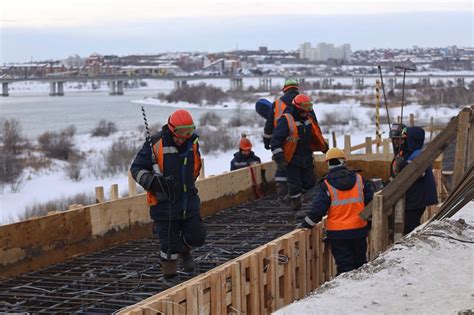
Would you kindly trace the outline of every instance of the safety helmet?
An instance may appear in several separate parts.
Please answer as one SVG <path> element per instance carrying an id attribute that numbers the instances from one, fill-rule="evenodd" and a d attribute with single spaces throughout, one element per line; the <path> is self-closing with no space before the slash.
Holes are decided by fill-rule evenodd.
<path id="1" fill-rule="evenodd" d="M 292 104 L 298 109 L 304 111 L 309 112 L 312 110 L 313 106 L 313 104 L 309 96 L 303 94 L 299 94 L 293 99 Z"/>
<path id="2" fill-rule="evenodd" d="M 393 139 L 394 138 L 399 138 L 403 137 L 402 133 L 405 128 L 406 130 L 406 125 L 397 123 L 393 123 L 389 132 L 389 138 Z"/>
<path id="3" fill-rule="evenodd" d="M 239 149 L 245 151 L 250 151 L 252 148 L 252 144 L 249 139 L 245 136 L 242 136 L 242 137 L 239 144 Z"/>
<path id="4" fill-rule="evenodd" d="M 195 126 L 191 115 L 188 111 L 180 109 L 174 112 L 169 116 L 168 121 L 168 126 L 173 135 L 179 138 L 190 138 L 193 134 L 195 130 Z"/>
<path id="5" fill-rule="evenodd" d="M 298 88 L 299 86 L 299 82 L 294 79 L 288 79 L 284 82 L 283 91 L 284 92 L 292 88 Z"/>
<path id="6" fill-rule="evenodd" d="M 272 103 L 266 99 L 262 98 L 256 102 L 255 107 L 256 111 L 259 115 L 265 119 L 266 119 L 268 114 L 272 109 Z"/>
<path id="7" fill-rule="evenodd" d="M 340 149 L 338 148 L 330 148 L 326 153 L 325 161 L 327 162 L 328 161 L 332 159 L 346 159 L 345 153 Z"/>

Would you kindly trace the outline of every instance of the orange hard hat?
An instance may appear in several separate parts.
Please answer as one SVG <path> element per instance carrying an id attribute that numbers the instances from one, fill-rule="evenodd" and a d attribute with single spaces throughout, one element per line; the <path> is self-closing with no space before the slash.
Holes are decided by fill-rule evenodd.
<path id="1" fill-rule="evenodd" d="M 242 150 L 246 151 L 250 151 L 252 148 L 252 144 L 248 138 L 244 137 L 242 137 L 239 144 L 239 148 Z"/>
<path id="2" fill-rule="evenodd" d="M 293 99 L 292 104 L 298 109 L 304 111 L 309 112 L 312 110 L 313 106 L 313 104 L 310 97 L 304 94 L 299 94 Z"/>
<path id="3" fill-rule="evenodd" d="M 179 138 L 190 138 L 195 130 L 195 126 L 191 115 L 188 111 L 180 109 L 174 112 L 169 116 L 168 121 L 168 126 L 173 135 Z"/>

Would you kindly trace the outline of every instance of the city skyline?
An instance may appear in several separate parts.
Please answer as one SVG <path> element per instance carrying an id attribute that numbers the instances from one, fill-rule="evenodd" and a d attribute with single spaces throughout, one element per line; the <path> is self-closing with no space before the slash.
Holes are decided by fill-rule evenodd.
<path id="1" fill-rule="evenodd" d="M 194 1 L 182 0 L 161 5 L 149 0 L 138 0 L 132 5 L 127 1 L 102 0 L 98 2 L 73 0 L 69 2 L 45 0 L 40 4 L 30 0 L 19 0 L 2 4 L 0 31 L 1 50 L 0 63 L 13 62 L 26 62 L 32 60 L 62 59 L 75 54 L 86 56 L 94 52 L 105 54 L 148 54 L 169 51 L 230 51 L 236 49 L 255 49 L 260 46 L 266 46 L 270 49 L 297 50 L 301 42 L 326 42 L 338 45 L 350 43 L 354 50 L 376 48 L 409 48 L 415 45 L 424 47 L 459 46 L 473 46 L 473 7 L 471 1 L 373 1 L 297 1 L 290 4 L 282 0 L 277 0 L 270 3 L 263 1 L 238 0 L 230 3 L 207 0 Z"/>

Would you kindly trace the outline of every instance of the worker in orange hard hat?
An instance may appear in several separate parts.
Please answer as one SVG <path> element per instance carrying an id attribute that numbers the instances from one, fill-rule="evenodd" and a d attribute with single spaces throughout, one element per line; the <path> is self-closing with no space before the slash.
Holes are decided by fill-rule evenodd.
<path id="1" fill-rule="evenodd" d="M 328 173 L 322 180 L 309 212 L 299 226 L 305 228 L 313 228 L 327 214 L 326 228 L 328 240 L 331 245 L 331 250 L 336 262 L 338 274 L 358 268 L 366 262 L 368 226 L 367 221 L 360 219 L 359 214 L 373 198 L 373 191 L 371 183 L 367 181 L 359 174 L 346 167 L 346 157 L 343 151 L 338 148 L 332 148 L 327 151 L 325 160 L 329 169 Z"/>
<path id="2" fill-rule="evenodd" d="M 257 156 L 255 154 L 252 150 L 252 144 L 245 134 L 242 134 L 242 137 L 239 143 L 239 151 L 234 154 L 234 158 L 232 159 L 230 169 L 231 171 L 246 167 L 255 164 L 261 163 L 261 159 Z"/>
<path id="3" fill-rule="evenodd" d="M 133 177 L 147 192 L 147 201 L 150 208 L 150 215 L 154 222 L 153 232 L 158 236 L 161 248 L 160 254 L 163 277 L 166 286 L 172 286 L 179 282 L 177 263 L 180 257 L 183 262 L 183 271 L 190 273 L 194 271 L 195 267 L 191 252 L 192 248 L 201 246 L 205 243 L 206 231 L 200 215 L 200 201 L 195 183 L 201 167 L 201 163 L 198 140 L 198 136 L 194 133 L 195 127 L 192 117 L 187 110 L 177 110 L 169 116 L 167 124 L 163 126 L 161 131 L 151 136 L 145 143 L 134 159 L 130 169 Z"/>

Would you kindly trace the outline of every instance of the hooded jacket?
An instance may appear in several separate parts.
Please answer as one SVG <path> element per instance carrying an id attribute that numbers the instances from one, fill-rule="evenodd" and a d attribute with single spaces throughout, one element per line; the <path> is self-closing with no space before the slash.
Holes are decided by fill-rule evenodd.
<path id="1" fill-rule="evenodd" d="M 405 209 L 408 210 L 424 208 L 427 206 L 436 204 L 438 202 L 435 182 L 431 166 L 411 185 L 405 194 Z M 423 147 L 425 136 L 425 131 L 420 127 L 409 127 L 407 130 L 407 137 L 404 144 L 402 157 L 403 159 L 399 166 L 400 171 L 405 167 L 419 155 L 420 155 Z"/>
<path id="2" fill-rule="evenodd" d="M 275 102 L 273 102 L 272 107 L 272 108 L 268 113 L 264 129 L 264 141 L 268 144 L 270 144 L 271 138 L 272 135 L 275 127 L 274 128 L 275 110 Z M 295 97 L 299 94 L 299 90 L 296 88 L 292 88 L 288 90 L 287 90 L 284 95 L 279 98 L 285 103 L 287 107 L 292 106 L 292 102 Z"/>
<path id="3" fill-rule="evenodd" d="M 307 217 L 316 224 L 327 214 L 331 204 L 331 200 L 329 191 L 324 179 L 328 180 L 329 184 L 339 190 L 349 190 L 353 188 L 356 183 L 357 178 L 355 172 L 348 169 L 344 166 L 339 166 L 329 170 L 328 174 L 321 180 L 317 193 Z M 348 239 L 361 238 L 367 236 L 368 231 L 368 227 L 363 227 L 363 228 L 333 231 L 327 231 L 328 238 L 333 239 Z M 364 189 L 363 187 L 364 199 L 364 205 L 367 205 L 373 199 L 373 189 L 371 184 L 363 179 Z"/>
<path id="4" fill-rule="evenodd" d="M 169 184 L 172 191 L 169 197 L 164 199 L 157 204 L 150 207 L 150 217 L 154 220 L 175 220 L 188 218 L 199 214 L 200 204 L 200 200 L 195 183 L 196 178 L 194 170 L 195 164 L 195 159 L 192 144 L 197 141 L 197 135 L 193 134 L 190 138 L 185 141 L 183 145 L 177 147 L 173 140 L 172 135 L 166 124 L 160 132 L 151 137 L 151 141 L 154 146 L 161 138 L 164 146 L 175 149 L 171 152 L 164 153 L 164 170 L 162 170 L 163 176 L 174 179 Z M 133 177 L 145 190 L 149 190 L 154 177 L 153 172 L 154 157 L 151 150 L 149 142 L 145 142 L 140 150 L 135 157 L 130 168 Z M 184 185 L 186 185 L 186 191 L 184 191 Z M 199 154 L 199 145 L 197 148 Z"/>
<path id="5" fill-rule="evenodd" d="M 294 106 L 290 106 L 285 109 L 284 113 L 291 114 L 295 121 L 301 123 L 297 126 L 298 134 L 298 139 L 296 149 L 291 160 L 288 164 L 289 166 L 304 167 L 312 166 L 313 160 L 313 151 L 311 146 L 312 140 L 312 127 L 310 119 L 308 117 L 302 118 L 299 116 L 298 111 Z M 278 163 L 284 160 L 283 147 L 288 136 L 290 136 L 290 130 L 287 119 L 283 116 L 278 121 L 278 123 L 271 140 L 271 147 L 274 159 Z M 313 110 L 309 113 L 317 123 L 317 121 Z"/>
<path id="6" fill-rule="evenodd" d="M 234 154 L 234 158 L 232 159 L 230 169 L 231 171 L 246 167 L 252 164 L 262 163 L 261 162 L 261 160 L 252 150 L 248 156 L 244 156 L 240 150 Z"/>

